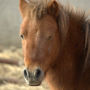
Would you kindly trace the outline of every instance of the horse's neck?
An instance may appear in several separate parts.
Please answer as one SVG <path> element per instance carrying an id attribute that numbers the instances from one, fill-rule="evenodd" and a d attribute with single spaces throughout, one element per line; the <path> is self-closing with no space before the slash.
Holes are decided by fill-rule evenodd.
<path id="1" fill-rule="evenodd" d="M 75 90 L 76 86 L 76 82 L 77 84 L 79 77 L 80 79 L 81 72 L 83 68 L 82 69 L 84 62 L 83 56 L 84 52 L 83 54 L 84 50 L 85 36 L 85 35 L 84 31 L 80 29 L 83 29 L 81 25 L 80 26 L 78 22 L 74 22 L 72 21 L 69 28 L 66 38 L 66 40 L 63 47 L 60 52 L 60 56 L 58 57 L 56 66 L 50 70 L 48 76 L 47 76 L 51 86 L 53 89 L 54 90 Z"/>

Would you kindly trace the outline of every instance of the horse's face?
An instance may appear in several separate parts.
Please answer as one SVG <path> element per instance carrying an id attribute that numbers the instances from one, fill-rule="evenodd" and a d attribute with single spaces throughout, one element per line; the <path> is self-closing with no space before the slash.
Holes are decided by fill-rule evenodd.
<path id="1" fill-rule="evenodd" d="M 43 18 L 39 20 L 38 18 L 38 20 L 34 18 L 30 19 L 29 17 L 24 17 L 21 26 L 20 34 L 22 39 L 22 44 L 24 56 L 24 60 L 26 68 L 24 71 L 24 74 L 25 78 L 29 85 L 35 85 L 33 86 L 39 85 L 40 85 L 40 84 L 48 71 L 52 66 L 57 57 L 59 52 L 60 42 L 59 35 L 58 26 L 54 18 L 48 14 L 43 17 Z"/>

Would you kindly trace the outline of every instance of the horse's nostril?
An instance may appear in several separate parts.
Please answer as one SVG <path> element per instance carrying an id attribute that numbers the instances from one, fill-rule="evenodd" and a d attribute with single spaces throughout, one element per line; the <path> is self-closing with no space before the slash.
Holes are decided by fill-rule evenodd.
<path id="1" fill-rule="evenodd" d="M 24 74 L 25 78 L 28 78 L 29 77 L 29 73 L 27 69 L 24 69 Z"/>
<path id="2" fill-rule="evenodd" d="M 35 70 L 35 74 L 34 74 L 36 79 L 38 79 L 39 78 L 41 74 L 41 70 L 40 69 L 36 69 L 38 70 Z"/>

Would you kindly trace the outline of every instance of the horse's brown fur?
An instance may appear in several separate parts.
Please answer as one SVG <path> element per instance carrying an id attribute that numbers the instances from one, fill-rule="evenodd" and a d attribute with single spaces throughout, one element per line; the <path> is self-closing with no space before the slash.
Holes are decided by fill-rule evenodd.
<path id="1" fill-rule="evenodd" d="M 35 3 L 35 1 L 31 0 L 29 4 L 24 1 L 26 0 L 20 0 L 20 8 L 21 14 L 23 18 L 23 22 L 21 26 L 21 30 L 20 33 L 24 35 L 24 40 L 22 41 L 23 45 L 24 57 L 26 67 L 31 69 L 33 70 L 36 66 L 40 66 L 42 69 L 46 74 L 46 78 L 50 85 L 52 90 L 90 90 L 90 25 L 88 21 L 86 19 L 83 13 L 81 14 L 78 12 L 76 13 L 67 9 L 66 9 L 58 2 L 54 0 L 48 1 L 50 2 L 45 2 L 45 0 L 40 1 Z M 50 45 L 51 49 L 51 51 L 49 54 L 47 49 Z M 49 35 L 53 35 L 53 39 L 49 39 L 52 37 Z M 85 33 L 89 30 L 88 34 Z M 39 36 L 37 39 L 36 36 Z M 37 33 L 40 32 L 39 34 Z"/>

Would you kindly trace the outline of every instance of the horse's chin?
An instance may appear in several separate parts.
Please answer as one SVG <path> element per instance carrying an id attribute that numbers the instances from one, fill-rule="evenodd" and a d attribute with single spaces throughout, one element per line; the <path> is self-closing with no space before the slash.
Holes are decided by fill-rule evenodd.
<path id="1" fill-rule="evenodd" d="M 40 86 L 42 82 L 28 82 L 27 84 L 30 86 Z"/>
<path id="2" fill-rule="evenodd" d="M 29 84 L 29 86 L 40 86 L 41 84 L 42 83 L 39 83 L 35 84 Z"/>

